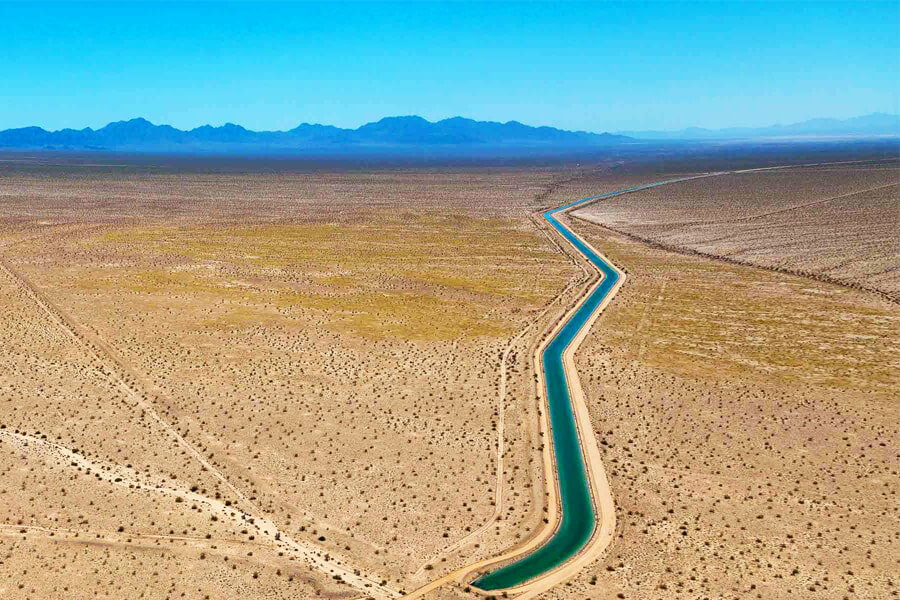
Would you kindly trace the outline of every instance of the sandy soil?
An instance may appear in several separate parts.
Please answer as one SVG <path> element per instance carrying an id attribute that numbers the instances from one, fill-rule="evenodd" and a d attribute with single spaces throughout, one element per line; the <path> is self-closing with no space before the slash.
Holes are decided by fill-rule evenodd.
<path id="1" fill-rule="evenodd" d="M 599 519 L 595 533 L 582 552 L 561 567 L 541 577 L 505 591 L 501 594 L 527 600 L 538 596 L 573 577 L 585 566 L 597 560 L 612 541 L 615 528 L 615 509 L 611 490 L 599 447 L 594 437 L 586 400 L 578 375 L 574 358 L 581 344 L 589 333 L 592 324 L 612 301 L 625 280 L 625 273 L 613 266 L 619 275 L 619 280 L 607 295 L 563 355 L 577 426 L 584 450 L 591 491 L 597 505 Z M 550 477 L 544 477 L 543 486 L 546 497 L 543 524 L 508 551 L 466 564 L 403 596 L 403 600 L 419 600 L 450 586 L 463 587 L 463 591 L 492 597 L 496 594 L 467 586 L 470 580 L 505 563 L 517 560 L 537 548 L 553 536 L 561 516 L 561 504 L 556 483 Z M 535 400 L 541 407 L 538 417 L 539 433 L 542 439 L 550 439 L 551 433 L 540 357 L 553 338 L 578 309 L 585 298 L 591 294 L 602 281 L 602 274 L 574 248 L 566 247 L 564 240 L 555 238 L 556 233 L 546 222 L 539 211 L 531 215 L 562 252 L 570 256 L 583 273 L 583 278 L 570 288 L 577 291 L 571 296 L 566 289 L 559 298 L 569 297 L 569 309 L 547 323 L 537 343 L 530 350 L 533 361 L 532 370 L 536 377 Z M 550 445 L 542 444 L 543 474 L 553 473 L 554 461 Z M 498 450 L 503 453 L 502 444 Z"/>
<path id="2" fill-rule="evenodd" d="M 543 529 L 549 512 L 532 356 L 543 334 L 585 289 L 586 273 L 529 220 L 534 209 L 683 173 L 497 169 L 289 174 L 202 174 L 142 168 L 123 170 L 28 167 L 5 173 L 0 193 L 0 343 L 14 351 L 0 355 L 0 572 L 3 597 L 112 596 L 185 597 L 392 597 L 467 564 L 502 554 Z M 615 539 L 606 556 L 545 597 L 804 597 L 883 597 L 893 592 L 897 537 L 883 523 L 896 520 L 896 403 L 896 306 L 877 297 L 826 283 L 663 251 L 573 219 L 575 229 L 629 274 L 629 280 L 575 358 L 618 510 Z M 460 584 L 429 593 L 429 598 L 473 597 Z M 869 187 L 891 183 L 878 169 Z M 847 191 L 866 183 L 855 169 Z"/>
<path id="3" fill-rule="evenodd" d="M 609 474 L 618 511 L 617 536 L 604 559 L 546 597 L 637 598 L 717 597 L 740 598 L 881 598 L 893 595 L 899 536 L 887 523 L 897 520 L 895 451 L 900 440 L 896 399 L 898 352 L 893 341 L 900 319 L 893 304 L 872 295 L 798 277 L 669 253 L 574 219 L 574 228 L 629 272 L 629 280 L 579 352 L 577 363 Z"/>
<path id="4" fill-rule="evenodd" d="M 895 159 L 871 163 L 838 165 L 747 173 L 691 181 L 654 189 L 596 204 L 576 212 L 577 216 L 673 249 L 695 251 L 741 263 L 764 266 L 874 291 L 900 303 L 900 245 L 896 233 L 900 226 L 900 165 Z"/>
<path id="5" fill-rule="evenodd" d="M 195 535 L 216 542 L 251 538 L 304 564 L 304 575 L 324 592 L 390 596 L 431 577 L 432 571 L 497 554 L 540 525 L 545 501 L 528 349 L 541 321 L 566 308 L 560 296 L 582 276 L 527 217 L 560 174 L 508 172 L 452 173 L 379 173 L 277 177 L 122 174 L 29 174 L 8 179 L 4 188 L 3 257 L 5 336 L 19 351 L 4 358 L 2 422 L 11 433 L 0 441 L 26 455 L 54 456 L 54 471 L 37 462 L 8 503 L 3 522 L 30 528 L 83 523 L 106 535 L 123 530 L 144 535 Z M 78 499 L 100 514 L 83 520 L 81 503 L 56 502 L 54 479 L 69 478 L 84 472 Z M 37 493 L 53 498 L 51 518 L 27 509 Z M 46 568 L 66 569 L 56 554 Z"/>

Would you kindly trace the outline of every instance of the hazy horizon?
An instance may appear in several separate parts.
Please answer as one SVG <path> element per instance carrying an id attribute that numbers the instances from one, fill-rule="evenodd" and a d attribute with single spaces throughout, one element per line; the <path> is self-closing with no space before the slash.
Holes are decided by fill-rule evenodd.
<path id="1" fill-rule="evenodd" d="M 542 123 L 523 122 L 516 119 L 496 120 L 482 120 L 463 115 L 455 115 L 438 119 L 430 119 L 414 113 L 404 115 L 385 115 L 370 121 L 344 127 L 325 122 L 307 119 L 297 121 L 293 126 L 275 130 L 258 130 L 247 127 L 234 119 L 216 123 L 202 122 L 182 127 L 176 127 L 170 123 L 153 121 L 142 115 L 138 115 L 117 119 L 111 119 L 96 127 L 91 126 L 70 125 L 54 129 L 49 128 L 37 123 L 11 128 L 0 129 L 2 131 L 32 127 L 38 127 L 51 132 L 70 130 L 80 131 L 86 129 L 98 130 L 109 125 L 144 120 L 155 126 L 171 126 L 179 130 L 187 132 L 205 127 L 220 128 L 227 126 L 238 126 L 254 132 L 264 133 L 269 132 L 277 133 L 288 132 L 302 125 L 318 125 L 353 130 L 386 120 L 413 118 L 421 118 L 432 124 L 455 119 L 462 119 L 484 123 L 497 123 L 502 124 L 517 123 L 531 127 L 556 127 Z M 751 126 L 740 124 L 719 128 L 707 128 L 701 125 L 691 125 L 683 128 L 660 130 L 674 133 L 694 129 L 708 129 L 713 131 L 735 129 L 762 129 L 800 124 L 812 121 L 845 121 L 870 117 L 883 116 L 898 118 L 900 114 L 876 112 L 867 114 L 854 115 L 846 119 L 840 119 L 829 116 L 817 116 L 797 122 L 787 122 L 773 123 L 757 126 Z M 565 131 L 592 133 L 637 133 L 641 130 L 568 130 L 558 128 Z M 642 130 L 650 132 L 658 130 Z"/>

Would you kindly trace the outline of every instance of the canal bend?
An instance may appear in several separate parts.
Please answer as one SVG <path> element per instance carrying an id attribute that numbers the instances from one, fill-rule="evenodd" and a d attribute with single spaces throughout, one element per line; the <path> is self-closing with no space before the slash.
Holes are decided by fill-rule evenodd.
<path id="1" fill-rule="evenodd" d="M 486 591 L 500 590 L 517 587 L 552 571 L 577 555 L 589 542 L 595 531 L 598 517 L 576 423 L 567 376 L 563 360 L 563 354 L 614 288 L 620 276 L 616 269 L 557 219 L 556 215 L 588 203 L 693 178 L 687 177 L 646 184 L 580 200 L 543 213 L 544 220 L 600 271 L 602 279 L 545 347 L 539 359 L 543 370 L 561 514 L 557 529 L 551 538 L 532 552 L 500 568 L 476 578 L 472 585 Z"/>

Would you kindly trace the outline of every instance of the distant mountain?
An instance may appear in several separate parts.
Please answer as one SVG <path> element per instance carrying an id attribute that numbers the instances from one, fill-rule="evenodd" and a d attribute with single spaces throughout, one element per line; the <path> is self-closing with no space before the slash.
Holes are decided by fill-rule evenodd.
<path id="1" fill-rule="evenodd" d="M 216 152 L 294 152 L 313 151 L 336 152 L 347 150 L 404 151 L 447 148 L 463 153 L 468 149 L 493 149 L 582 150 L 632 141 L 627 136 L 562 130 L 550 127 L 533 127 L 514 121 L 503 123 L 479 121 L 458 117 L 432 122 L 417 116 L 388 117 L 353 129 L 304 123 L 288 131 L 253 131 L 231 123 L 216 127 L 206 125 L 185 131 L 166 125 L 156 125 L 143 118 L 114 122 L 96 130 L 91 129 L 47 131 L 39 127 L 30 127 L 0 131 L 0 147 L 23 149 L 91 149 L 134 151 Z"/>
<path id="2" fill-rule="evenodd" d="M 637 139 L 646 140 L 702 140 L 774 137 L 838 137 L 847 136 L 858 137 L 891 136 L 900 137 L 900 114 L 873 113 L 868 115 L 843 120 L 823 118 L 814 119 L 787 125 L 775 125 L 757 128 L 741 127 L 721 129 L 707 129 L 696 127 L 675 131 L 627 131 L 618 133 Z"/>

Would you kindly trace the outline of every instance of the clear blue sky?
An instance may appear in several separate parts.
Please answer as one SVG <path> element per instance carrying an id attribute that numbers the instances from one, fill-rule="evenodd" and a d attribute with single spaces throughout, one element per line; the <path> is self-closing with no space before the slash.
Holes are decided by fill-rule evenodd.
<path id="1" fill-rule="evenodd" d="M 138 116 L 183 128 L 232 121 L 254 129 L 286 129 L 305 121 L 354 127 L 387 115 L 418 114 L 433 120 L 456 115 L 592 130 L 753 126 L 825 116 L 844 118 L 877 111 L 900 113 L 900 2 L 835 3 L 511 3 L 321 4 L 151 3 L 130 2 L 101 4 L 28 2 L 0 4 L 0 129 L 36 124 L 48 128 L 102 126 L 108 121 Z"/>

